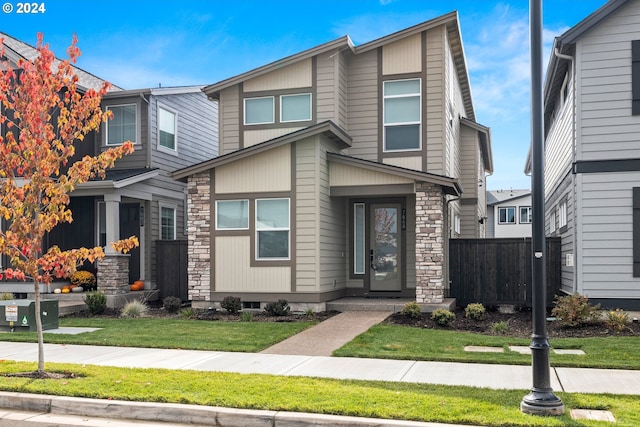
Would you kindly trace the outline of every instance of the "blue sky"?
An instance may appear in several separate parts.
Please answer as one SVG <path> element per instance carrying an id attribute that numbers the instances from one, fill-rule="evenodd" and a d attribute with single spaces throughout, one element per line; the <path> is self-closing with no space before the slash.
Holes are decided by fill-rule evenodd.
<path id="1" fill-rule="evenodd" d="M 477 121 L 491 128 L 495 172 L 488 180 L 488 189 L 530 188 L 530 178 L 522 173 L 530 141 L 529 96 L 528 1 L 457 0 L 310 0 L 305 2 L 285 0 L 192 0 L 164 1 L 114 0 L 107 2 L 72 0 L 44 0 L 45 13 L 18 14 L 16 0 L 1 1 L 5 10 L 7 2 L 14 7 L 11 13 L 0 13 L 0 31 L 35 45 L 37 32 L 42 32 L 57 56 L 63 57 L 74 33 L 78 36 L 82 56 L 77 66 L 126 89 L 209 84 L 348 34 L 356 46 L 457 9 L 459 14 Z M 546 63 L 552 40 L 604 4 L 606 0 L 543 0 L 543 19 Z"/>

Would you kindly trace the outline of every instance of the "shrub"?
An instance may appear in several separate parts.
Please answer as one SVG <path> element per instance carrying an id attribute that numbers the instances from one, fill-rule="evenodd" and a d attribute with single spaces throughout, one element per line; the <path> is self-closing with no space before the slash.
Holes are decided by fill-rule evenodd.
<path id="1" fill-rule="evenodd" d="M 173 296 L 169 296 L 163 299 L 163 306 L 166 311 L 170 313 L 177 313 L 180 309 L 182 305 L 182 301 L 180 298 Z"/>
<path id="2" fill-rule="evenodd" d="M 496 334 L 506 334 L 509 328 L 508 323 L 505 321 L 498 321 L 500 322 L 496 322 L 491 325 L 491 331 Z"/>
<path id="3" fill-rule="evenodd" d="M 106 309 L 107 301 L 107 297 L 103 292 L 97 291 L 92 291 L 84 294 L 84 301 L 87 306 L 90 313 L 94 315 L 98 315 L 103 313 Z"/>
<path id="4" fill-rule="evenodd" d="M 606 313 L 605 325 L 610 329 L 618 332 L 628 328 L 629 318 L 627 313 L 620 309 L 608 311 Z"/>
<path id="5" fill-rule="evenodd" d="M 148 310 L 149 306 L 142 302 L 137 300 L 134 300 L 129 302 L 122 308 L 120 316 L 124 318 L 138 318 L 144 315 Z"/>
<path id="6" fill-rule="evenodd" d="M 242 305 L 240 297 L 226 296 L 221 303 L 221 307 L 231 314 L 236 314 L 242 309 Z"/>
<path id="7" fill-rule="evenodd" d="M 248 311 L 246 312 L 242 312 L 240 315 L 240 321 L 243 322 L 252 322 L 253 320 L 253 313 Z"/>
<path id="8" fill-rule="evenodd" d="M 414 301 L 407 303 L 402 307 L 401 314 L 407 317 L 412 318 L 416 318 L 420 317 L 421 309 L 418 303 Z"/>
<path id="9" fill-rule="evenodd" d="M 13 300 L 14 298 L 14 297 L 13 293 L 9 292 L 3 292 L 1 293 L 0 294 L 0 300 L 5 300 L 3 301 L 9 300 Z"/>
<path id="10" fill-rule="evenodd" d="M 476 320 L 481 320 L 484 318 L 486 311 L 485 307 L 480 303 L 471 303 L 466 306 L 465 311 L 465 317 L 469 319 Z"/>
<path id="11" fill-rule="evenodd" d="M 71 284 L 82 287 L 85 292 L 91 291 L 95 291 L 97 288 L 96 282 L 96 278 L 94 274 L 88 271 L 79 270 L 75 272 L 71 275 L 70 280 Z"/>
<path id="12" fill-rule="evenodd" d="M 276 302 L 273 302 L 266 305 L 264 309 L 269 315 L 274 316 L 286 316 L 289 314 L 290 310 L 287 300 L 281 299 Z"/>
<path id="13" fill-rule="evenodd" d="M 583 325 L 592 321 L 598 317 L 600 305 L 593 306 L 588 303 L 588 298 L 577 293 L 561 297 L 555 296 L 555 306 L 552 310 L 552 315 L 556 317 L 562 327 L 575 327 Z"/>
<path id="14" fill-rule="evenodd" d="M 431 319 L 435 321 L 439 325 L 443 326 L 447 326 L 454 321 L 456 317 L 454 313 L 449 310 L 439 308 L 433 311 L 431 315 Z"/>
<path id="15" fill-rule="evenodd" d="M 192 319 L 195 315 L 193 308 L 189 307 L 185 308 L 180 311 L 180 317 L 184 319 Z"/>

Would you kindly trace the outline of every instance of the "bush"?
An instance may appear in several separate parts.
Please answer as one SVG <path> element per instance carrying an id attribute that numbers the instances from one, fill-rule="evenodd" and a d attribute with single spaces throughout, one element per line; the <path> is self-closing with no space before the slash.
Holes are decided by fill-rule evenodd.
<path id="1" fill-rule="evenodd" d="M 9 300 L 13 300 L 14 298 L 14 297 L 13 293 L 9 292 L 3 292 L 1 293 L 0 294 L 0 300 L 5 300 L 3 301 Z"/>
<path id="2" fill-rule="evenodd" d="M 84 301 L 87 306 L 90 313 L 94 315 L 98 315 L 103 313 L 106 309 L 107 301 L 107 297 L 103 292 L 97 291 L 92 291 L 84 294 Z"/>
<path id="3" fill-rule="evenodd" d="M 226 296 L 221 303 L 221 307 L 231 314 L 236 314 L 242 309 L 242 305 L 240 297 Z"/>
<path id="4" fill-rule="evenodd" d="M 449 310 L 439 308 L 433 311 L 431 315 L 431 319 L 435 321 L 439 325 L 444 326 L 448 326 L 454 321 L 456 317 L 454 313 Z"/>
<path id="5" fill-rule="evenodd" d="M 421 309 L 418 303 L 414 301 L 407 303 L 402 307 L 401 314 L 407 317 L 412 318 L 416 318 L 420 317 Z"/>
<path id="6" fill-rule="evenodd" d="M 183 319 L 192 319 L 195 315 L 193 308 L 189 307 L 185 308 L 180 311 L 180 317 Z"/>
<path id="7" fill-rule="evenodd" d="M 599 316 L 599 311 L 600 305 L 593 306 L 588 303 L 588 298 L 577 293 L 561 297 L 557 296 L 554 298 L 555 306 L 552 310 L 552 315 L 556 317 L 561 326 L 568 327 L 577 327 L 593 321 Z"/>
<path id="8" fill-rule="evenodd" d="M 180 309 L 182 305 L 182 301 L 180 298 L 173 296 L 169 296 L 163 299 L 163 306 L 166 311 L 170 313 L 177 313 Z"/>
<path id="9" fill-rule="evenodd" d="M 94 274 L 88 271 L 79 270 L 75 272 L 71 275 L 70 280 L 71 284 L 82 287 L 85 292 L 91 291 L 95 291 L 97 289 L 96 278 Z"/>
<path id="10" fill-rule="evenodd" d="M 252 322 L 253 320 L 253 313 L 249 311 L 245 312 L 242 312 L 240 315 L 240 321 L 243 322 Z"/>
<path id="11" fill-rule="evenodd" d="M 612 330 L 620 332 L 628 328 L 629 318 L 627 313 L 620 309 L 616 309 L 615 311 L 611 310 L 606 312 L 606 316 L 605 323 L 608 328 Z"/>
<path id="12" fill-rule="evenodd" d="M 505 321 L 500 321 L 492 324 L 491 327 L 492 332 L 496 334 L 506 334 L 509 328 L 508 323 Z"/>
<path id="13" fill-rule="evenodd" d="M 146 304 L 138 300 L 134 300 L 129 302 L 122 308 L 120 316 L 124 318 L 138 318 L 142 316 L 147 312 L 149 308 Z"/>
<path id="14" fill-rule="evenodd" d="M 466 306 L 465 311 L 465 317 L 469 319 L 476 320 L 481 320 L 484 318 L 486 311 L 485 307 L 480 303 L 471 303 Z"/>
<path id="15" fill-rule="evenodd" d="M 286 316 L 289 314 L 290 310 L 287 300 L 281 299 L 276 302 L 273 302 L 266 305 L 264 309 L 269 315 L 274 316 Z"/>

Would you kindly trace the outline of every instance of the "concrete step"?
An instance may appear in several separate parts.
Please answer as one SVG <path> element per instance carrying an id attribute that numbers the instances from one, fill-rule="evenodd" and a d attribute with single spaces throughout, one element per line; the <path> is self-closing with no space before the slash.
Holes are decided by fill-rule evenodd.
<path id="1" fill-rule="evenodd" d="M 333 311 L 348 312 L 353 311 L 383 311 L 400 312 L 404 305 L 415 300 L 411 298 L 376 298 L 354 297 L 346 297 L 331 301 L 326 303 L 326 311 Z M 456 306 L 456 302 L 455 298 L 446 298 L 441 304 L 420 304 L 422 312 L 431 312 L 437 308 L 441 308 L 449 310 L 453 310 Z"/>

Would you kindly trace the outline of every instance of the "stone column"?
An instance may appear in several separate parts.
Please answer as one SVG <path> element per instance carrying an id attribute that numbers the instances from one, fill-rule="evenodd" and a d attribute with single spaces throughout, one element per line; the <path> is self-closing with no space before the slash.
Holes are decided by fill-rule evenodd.
<path id="1" fill-rule="evenodd" d="M 117 295 L 124 294 L 129 292 L 129 254 L 116 254 L 106 254 L 102 260 L 98 260 L 97 265 L 97 283 L 98 289 L 108 295 Z"/>
<path id="2" fill-rule="evenodd" d="M 187 186 L 188 196 L 188 214 L 187 225 L 188 247 L 188 297 L 195 308 L 207 308 L 211 299 L 211 256 L 212 251 L 211 240 L 211 187 L 212 183 L 210 170 L 195 174 L 189 177 Z"/>
<path id="3" fill-rule="evenodd" d="M 444 212 L 442 191 L 439 186 L 419 181 L 416 185 L 416 303 L 442 303 L 444 299 L 444 281 L 443 277 L 445 256 L 444 252 Z"/>

